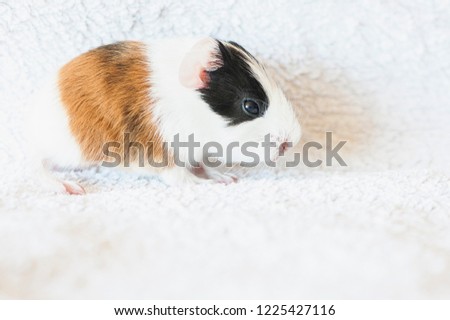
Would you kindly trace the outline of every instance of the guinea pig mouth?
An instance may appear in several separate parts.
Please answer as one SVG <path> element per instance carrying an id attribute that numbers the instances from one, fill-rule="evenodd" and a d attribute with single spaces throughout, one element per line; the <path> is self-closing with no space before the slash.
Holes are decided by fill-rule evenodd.
<path id="1" fill-rule="evenodd" d="M 280 155 L 284 155 L 286 151 L 287 151 L 289 147 L 289 143 L 286 141 L 281 143 L 278 150 Z"/>

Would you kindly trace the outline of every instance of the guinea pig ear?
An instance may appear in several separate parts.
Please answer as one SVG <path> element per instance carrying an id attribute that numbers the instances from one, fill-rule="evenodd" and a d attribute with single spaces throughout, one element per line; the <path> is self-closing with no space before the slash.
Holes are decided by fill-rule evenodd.
<path id="1" fill-rule="evenodd" d="M 214 71 L 221 67 L 223 63 L 218 46 L 217 40 L 210 38 L 204 38 L 197 42 L 189 51 L 182 60 L 179 71 L 179 79 L 181 84 L 187 88 L 196 89 L 200 89 L 206 87 L 208 82 L 208 76 L 207 71 Z"/>

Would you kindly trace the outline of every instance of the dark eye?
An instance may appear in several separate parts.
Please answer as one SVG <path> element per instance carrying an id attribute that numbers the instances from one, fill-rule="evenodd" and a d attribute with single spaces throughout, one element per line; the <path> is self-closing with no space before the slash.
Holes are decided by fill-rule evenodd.
<path id="1" fill-rule="evenodd" d="M 244 112 L 250 116 L 255 117 L 259 116 L 260 114 L 261 109 L 259 103 L 256 101 L 252 99 L 244 99 L 242 102 L 242 108 Z"/>

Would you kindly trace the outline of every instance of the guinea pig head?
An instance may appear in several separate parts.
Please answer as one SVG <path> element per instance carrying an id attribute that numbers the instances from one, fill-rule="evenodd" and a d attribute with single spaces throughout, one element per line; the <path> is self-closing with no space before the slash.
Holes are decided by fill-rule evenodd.
<path id="1" fill-rule="evenodd" d="M 289 145 L 295 145 L 299 141 L 301 134 L 301 128 L 292 106 L 282 91 L 263 66 L 257 59 L 241 46 L 234 42 L 226 42 L 210 38 L 206 38 L 198 42 L 185 57 L 181 65 L 179 79 L 184 86 L 197 91 L 206 105 L 207 112 L 212 113 L 221 119 L 220 125 L 213 129 L 221 132 L 220 136 L 223 144 L 235 142 L 242 144 L 248 142 L 258 142 L 258 147 L 248 149 L 263 157 L 265 153 L 261 143 L 269 137 L 271 142 L 275 142 L 276 146 L 271 153 L 271 158 L 276 158 L 280 152 L 284 152 Z M 246 157 L 238 150 L 232 154 L 234 161 L 246 161 Z"/>

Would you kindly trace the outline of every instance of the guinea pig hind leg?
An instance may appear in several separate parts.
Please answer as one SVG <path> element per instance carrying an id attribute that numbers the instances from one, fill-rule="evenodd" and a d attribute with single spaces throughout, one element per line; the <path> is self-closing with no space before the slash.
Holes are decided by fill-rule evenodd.
<path id="1" fill-rule="evenodd" d="M 58 194 L 82 195 L 86 193 L 82 186 L 75 182 L 62 180 L 58 179 L 51 174 L 50 169 L 50 165 L 47 161 L 43 161 L 41 166 L 37 170 L 38 182 L 40 185 L 41 190 Z"/>

